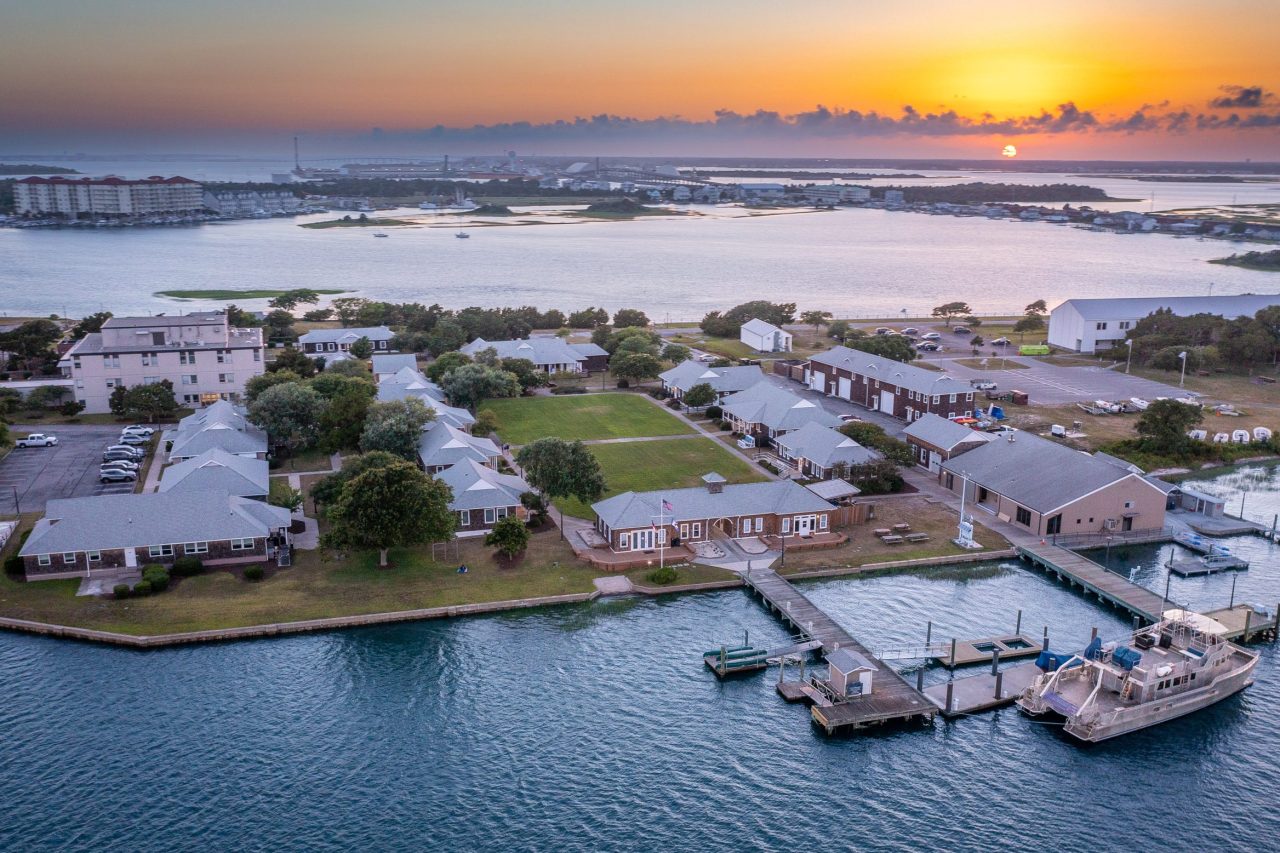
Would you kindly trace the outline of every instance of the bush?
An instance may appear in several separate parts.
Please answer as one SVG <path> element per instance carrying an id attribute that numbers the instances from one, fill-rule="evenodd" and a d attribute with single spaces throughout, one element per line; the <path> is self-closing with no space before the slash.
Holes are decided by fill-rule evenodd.
<path id="1" fill-rule="evenodd" d="M 705 414 L 708 419 L 717 420 L 722 417 L 723 412 L 721 407 L 715 404 L 708 406 L 705 410 Z"/>
<path id="2" fill-rule="evenodd" d="M 658 585 L 668 585 L 672 583 L 677 579 L 678 575 L 677 571 L 669 565 L 655 570 L 648 573 L 646 577 L 651 582 Z"/>
<path id="3" fill-rule="evenodd" d="M 726 420 L 720 420 L 718 427 L 721 431 L 727 431 L 731 430 L 732 426 L 730 422 Z"/>
<path id="4" fill-rule="evenodd" d="M 22 558 L 16 554 L 14 554 L 4 560 L 4 570 L 6 574 L 17 576 L 24 574 L 25 568 L 24 562 Z"/>
<path id="5" fill-rule="evenodd" d="M 574 386 L 558 386 L 550 390 L 553 395 L 558 395 L 581 394 L 587 393 L 585 388 Z"/>
<path id="6" fill-rule="evenodd" d="M 152 584 L 148 581 L 144 579 L 134 584 L 131 595 L 136 596 L 144 596 L 149 595 L 152 591 Z"/>
<path id="7" fill-rule="evenodd" d="M 245 580 L 254 582 L 261 581 L 265 575 L 265 569 L 260 565 L 251 565 L 242 570 Z"/>
<path id="8" fill-rule="evenodd" d="M 176 559 L 173 563 L 171 570 L 171 574 L 178 577 L 190 577 L 200 574 L 203 570 L 203 566 L 202 562 L 198 557 L 192 556 L 183 556 Z"/>
<path id="9" fill-rule="evenodd" d="M 113 588 L 113 595 L 115 599 L 124 599 L 129 597 L 131 593 L 131 590 L 128 584 L 121 583 L 115 585 Z"/>
<path id="10" fill-rule="evenodd" d="M 631 386 L 629 380 L 624 378 L 619 380 L 616 385 L 617 388 L 622 389 L 627 389 Z"/>
<path id="11" fill-rule="evenodd" d="M 673 410 L 678 410 L 682 408 L 682 405 L 679 400 L 672 399 L 667 401 L 666 407 Z"/>
<path id="12" fill-rule="evenodd" d="M 661 400 L 670 395 L 662 388 L 653 388 L 647 392 L 650 397 L 656 400 Z"/>
<path id="13" fill-rule="evenodd" d="M 170 583 L 170 576 L 169 571 L 162 566 L 155 565 L 145 567 L 143 571 L 143 581 L 149 584 L 153 592 L 157 593 L 165 591 Z"/>

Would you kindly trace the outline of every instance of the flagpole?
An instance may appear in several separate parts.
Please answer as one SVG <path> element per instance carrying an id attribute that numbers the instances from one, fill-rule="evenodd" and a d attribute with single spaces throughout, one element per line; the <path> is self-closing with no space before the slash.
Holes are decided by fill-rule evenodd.
<path id="1" fill-rule="evenodd" d="M 659 542 L 660 564 L 660 569 L 665 568 L 665 546 L 666 538 L 664 509 L 665 511 L 665 498 L 660 498 L 659 525 Z"/>

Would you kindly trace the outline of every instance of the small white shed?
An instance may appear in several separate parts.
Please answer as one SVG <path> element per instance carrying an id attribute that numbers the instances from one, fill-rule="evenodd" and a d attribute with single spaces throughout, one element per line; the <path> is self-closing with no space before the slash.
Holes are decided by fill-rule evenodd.
<path id="1" fill-rule="evenodd" d="M 829 666 L 829 684 L 837 696 L 868 695 L 872 692 L 873 673 L 879 669 L 864 656 L 852 650 L 840 648 L 827 655 L 826 660 Z"/>
<path id="2" fill-rule="evenodd" d="M 740 341 L 759 352 L 790 352 L 792 348 L 792 334 L 778 327 L 759 319 L 754 318 L 740 326 Z"/>

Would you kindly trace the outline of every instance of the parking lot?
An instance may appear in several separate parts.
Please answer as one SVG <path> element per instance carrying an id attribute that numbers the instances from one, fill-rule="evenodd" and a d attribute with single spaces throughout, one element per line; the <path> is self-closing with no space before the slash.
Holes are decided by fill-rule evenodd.
<path id="1" fill-rule="evenodd" d="M 30 432 L 46 432 L 57 436 L 59 443 L 56 447 L 28 448 L 14 448 L 0 463 L 0 512 L 11 513 L 15 511 L 15 495 L 20 512 L 44 511 L 47 501 L 54 499 L 134 492 L 135 482 L 101 483 L 98 475 L 104 449 L 109 445 L 118 443 L 120 429 L 114 426 L 66 425 L 53 427 L 14 427 L 10 430 L 16 435 L 24 435 Z"/>
<path id="2" fill-rule="evenodd" d="M 925 355 L 928 361 L 942 368 L 948 375 L 961 380 L 982 379 L 996 382 L 1001 391 L 1016 389 L 1027 392 L 1032 404 L 1054 405 L 1099 400 L 1118 402 L 1137 397 L 1149 400 L 1159 397 L 1178 397 L 1187 394 L 1175 386 L 1167 385 L 1124 373 L 1122 369 L 1109 369 L 1098 366 L 1072 366 L 1051 364 L 1032 357 L 989 357 L 989 366 L 995 369 L 981 370 L 961 364 L 953 357 L 936 358 Z M 1027 365 L 1021 368 L 998 369 L 1002 362 Z"/>

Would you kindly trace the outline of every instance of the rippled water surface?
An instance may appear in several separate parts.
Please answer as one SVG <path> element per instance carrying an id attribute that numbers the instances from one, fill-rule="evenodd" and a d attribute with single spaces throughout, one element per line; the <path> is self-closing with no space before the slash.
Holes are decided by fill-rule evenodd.
<path id="1" fill-rule="evenodd" d="M 1149 846 L 1156 826 L 1166 850 L 1219 849 L 1272 842 L 1280 826 L 1275 807 L 1278 685 L 1275 653 L 1265 646 L 1255 688 L 1207 711 L 1112 743 L 1083 748 L 1012 710 L 863 737 L 829 739 L 810 726 L 806 710 L 780 701 L 767 674 L 720 683 L 699 665 L 698 652 L 748 630 L 758 643 L 783 641 L 785 631 L 743 591 L 693 596 L 616 600 L 516 614 L 143 653 L 13 635 L 0 635 L 2 850 L 456 850 L 1035 849 L 1095 851 Z M 1105 637 L 1126 627 L 1116 615 L 1028 570 L 992 565 L 806 584 L 806 591 L 872 649 L 922 639 L 927 619 L 941 638 L 1011 630 L 1020 608 L 1025 632 L 1049 627 L 1053 646 L 1079 647 L 1096 625 Z"/>

